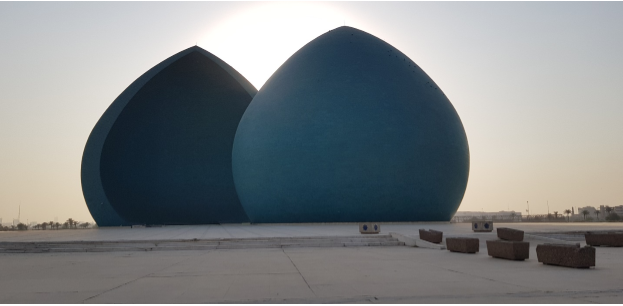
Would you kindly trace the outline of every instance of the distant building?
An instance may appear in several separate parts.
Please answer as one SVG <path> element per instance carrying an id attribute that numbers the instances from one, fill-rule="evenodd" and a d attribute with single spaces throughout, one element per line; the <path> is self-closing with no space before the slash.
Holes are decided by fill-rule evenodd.
<path id="1" fill-rule="evenodd" d="M 585 209 L 588 213 L 586 219 L 590 218 L 594 220 L 604 220 L 608 214 L 606 210 L 606 206 L 601 205 L 597 208 L 590 206 L 582 207 L 578 207 L 575 214 L 571 213 L 570 220 L 573 221 L 581 221 L 585 220 L 584 216 L 582 213 Z M 610 206 L 612 209 L 611 213 L 615 213 L 623 217 L 623 205 L 619 205 L 617 206 Z M 599 212 L 599 217 L 594 213 Z M 572 206 L 572 212 L 574 209 Z"/>
<path id="2" fill-rule="evenodd" d="M 594 219 L 596 219 L 595 211 L 596 213 L 597 209 L 596 208 L 591 206 L 586 206 L 588 207 L 578 207 L 577 216 L 577 217 L 573 219 L 578 220 L 584 220 L 589 218 Z M 583 214 L 584 211 L 587 211 L 588 213 L 585 218 L 585 216 Z"/>
<path id="3" fill-rule="evenodd" d="M 597 210 L 596 208 L 591 206 L 586 206 L 588 207 L 578 207 L 578 215 L 582 216 L 582 213 L 584 210 L 588 211 L 589 215 L 594 215 L 596 210 Z"/>
<path id="4" fill-rule="evenodd" d="M 623 216 L 623 205 L 619 205 L 617 206 L 610 206 L 611 210 L 612 209 L 611 213 L 615 213 L 618 215 Z M 608 214 L 606 210 L 604 205 L 600 205 L 600 212 L 604 217 Z"/>
<path id="5" fill-rule="evenodd" d="M 478 219 L 497 220 L 509 220 L 514 218 L 516 220 L 521 220 L 522 216 L 522 212 L 510 211 L 489 212 L 475 211 L 457 211 L 453 217 L 452 221 L 457 222 L 474 218 Z"/>

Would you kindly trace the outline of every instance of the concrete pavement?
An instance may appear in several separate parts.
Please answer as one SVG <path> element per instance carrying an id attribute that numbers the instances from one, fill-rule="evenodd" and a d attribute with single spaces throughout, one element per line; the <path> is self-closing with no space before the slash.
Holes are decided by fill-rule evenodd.
<path id="1" fill-rule="evenodd" d="M 536 259 L 535 247 L 537 243 L 549 242 L 545 236 L 531 235 L 525 239 L 531 243 L 530 259 L 518 262 L 487 257 L 485 239 L 494 239 L 495 233 L 474 234 L 467 224 L 418 224 L 382 225 L 382 233 L 393 231 L 409 236 L 416 236 L 419 228 L 444 229 L 444 236 L 471 236 L 481 238 L 481 251 L 475 254 L 462 254 L 441 250 L 401 246 L 379 247 L 327 247 L 251 249 L 222 249 L 191 251 L 20 254 L 0 254 L 0 303 L 287 303 L 619 303 L 623 298 L 623 248 L 597 248 L 597 266 L 593 269 L 573 269 L 539 264 Z M 139 237 L 205 237 L 227 232 L 231 235 L 259 236 L 263 235 L 308 236 L 312 232 L 321 234 L 350 235 L 356 226 L 345 225 L 285 225 L 255 226 L 251 225 L 199 227 L 173 227 L 132 229 L 59 231 L 55 233 L 0 233 L 0 240 L 17 239 L 66 241 L 70 238 L 121 238 L 111 233 L 124 234 L 127 239 Z M 623 230 L 620 224 L 515 224 L 495 224 L 538 233 L 608 229 Z"/>

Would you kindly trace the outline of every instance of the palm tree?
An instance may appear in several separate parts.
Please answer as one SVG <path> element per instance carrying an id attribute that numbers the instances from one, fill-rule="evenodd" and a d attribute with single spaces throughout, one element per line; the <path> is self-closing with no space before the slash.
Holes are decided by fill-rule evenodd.
<path id="1" fill-rule="evenodd" d="M 61 224 L 58 222 L 57 221 L 54 225 L 58 231 L 59 227 L 60 229 Z"/>
<path id="2" fill-rule="evenodd" d="M 586 220 L 586 216 L 589 214 L 588 210 L 584 210 L 581 212 L 584 218 L 584 220 Z"/>
<path id="3" fill-rule="evenodd" d="M 69 218 L 66 222 L 69 226 L 69 228 L 72 228 L 73 223 L 74 225 L 74 220 L 71 218 Z"/>
<path id="4" fill-rule="evenodd" d="M 556 220 L 558 216 L 558 211 L 554 211 L 554 216 Z"/>
<path id="5" fill-rule="evenodd" d="M 568 223 L 570 221 L 569 218 L 570 213 L 571 215 L 571 210 L 567 209 L 564 211 L 564 214 L 566 214 L 568 218 Z"/>
<path id="6" fill-rule="evenodd" d="M 595 214 L 597 218 L 597 220 L 599 220 L 599 216 L 600 212 L 601 211 L 597 210 L 596 209 Z"/>
<path id="7" fill-rule="evenodd" d="M 510 218 L 511 216 L 512 221 L 515 221 L 516 214 L 514 211 L 510 213 Z"/>
<path id="8" fill-rule="evenodd" d="M 605 210 L 608 214 L 609 215 L 612 211 L 613 209 L 611 207 L 607 206 L 605 206 Z"/>
<path id="9" fill-rule="evenodd" d="M 48 223 L 51 229 L 53 229 L 54 225 L 54 222 L 53 221 L 49 221 Z"/>

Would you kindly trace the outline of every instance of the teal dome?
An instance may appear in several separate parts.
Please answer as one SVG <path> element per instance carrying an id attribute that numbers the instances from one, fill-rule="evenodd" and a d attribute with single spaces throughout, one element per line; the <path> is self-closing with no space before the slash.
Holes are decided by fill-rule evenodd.
<path id="1" fill-rule="evenodd" d="M 193 46 L 174 55 L 155 66 L 132 83 L 110 106 L 97 123 L 87 141 L 82 160 L 82 188 L 87 205 L 98 226 L 113 226 L 133 224 L 196 224 L 249 222 L 240 203 L 233 183 L 231 154 L 236 128 L 246 108 L 257 91 L 246 79 L 230 66 L 214 55 L 199 47 Z"/>
<path id="2" fill-rule="evenodd" d="M 469 152 L 467 138 L 459 116 L 448 99 L 436 83 L 406 55 L 377 37 L 350 27 L 340 27 L 318 37 L 293 54 L 271 77 L 255 96 L 243 115 L 236 132 L 232 155 L 232 165 L 234 181 L 239 198 L 251 222 L 257 223 L 393 221 L 448 221 L 458 209 L 466 188 L 469 171 Z"/>

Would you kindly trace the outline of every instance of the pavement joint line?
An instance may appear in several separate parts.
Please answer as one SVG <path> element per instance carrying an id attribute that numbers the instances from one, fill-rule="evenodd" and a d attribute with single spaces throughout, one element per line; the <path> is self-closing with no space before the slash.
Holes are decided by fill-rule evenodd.
<path id="1" fill-rule="evenodd" d="M 582 301 L 583 304 L 589 304 L 587 303 L 594 304 L 600 304 L 596 302 L 595 302 L 585 299 L 586 295 L 585 297 L 579 297 L 571 296 L 570 298 L 577 300 Z"/>
<path id="2" fill-rule="evenodd" d="M 212 226 L 211 225 L 207 225 L 206 228 L 201 237 L 201 239 L 205 239 L 203 238 L 206 237 L 208 232 Z"/>
<path id="3" fill-rule="evenodd" d="M 254 232 L 244 228 L 239 228 L 237 229 L 247 233 L 254 234 L 256 233 Z M 264 236 L 260 234 L 260 237 L 266 237 L 268 236 Z"/>
<path id="4" fill-rule="evenodd" d="M 0 253 L 18 253 L 83 252 L 141 251 L 184 250 L 235 249 L 242 248 L 286 248 L 309 247 L 325 247 L 388 246 L 404 246 L 404 244 L 390 235 L 367 236 L 356 235 L 352 236 L 308 236 L 268 237 L 204 239 L 200 240 L 196 238 L 190 239 L 142 240 L 91 241 L 79 240 L 75 241 L 31 242 L 0 242 Z"/>
<path id="5" fill-rule="evenodd" d="M 92 299 L 96 298 L 102 295 L 115 290 L 122 287 L 139 280 L 145 278 L 149 277 L 154 274 L 162 271 L 172 267 L 183 262 L 193 259 L 195 257 L 200 256 L 198 255 L 194 256 L 191 256 L 180 261 L 174 263 L 161 269 L 147 274 L 114 287 L 110 289 L 106 290 L 88 298 L 84 299 L 82 302 L 83 304 L 88 301 Z M 203 254 L 208 253 L 212 250 L 209 250 Z"/>
<path id="6" fill-rule="evenodd" d="M 211 273 L 208 275 L 213 276 L 242 276 L 240 275 L 246 276 L 251 275 L 255 276 L 268 275 L 286 275 L 291 274 L 295 275 L 300 273 L 296 272 L 274 272 L 266 273 L 262 272 L 264 273 Z M 204 277 L 207 275 L 205 274 L 177 274 L 175 275 L 152 275 L 148 277 L 153 278 L 165 278 L 186 277 Z M 159 272 L 155 272 L 153 273 L 157 273 Z"/>
<path id="7" fill-rule="evenodd" d="M 228 287 L 226 291 L 223 296 L 224 297 L 226 297 L 229 292 L 231 288 L 235 278 L 233 280 L 232 278 L 229 282 Z M 236 277 L 237 279 L 237 276 Z"/>
<path id="8" fill-rule="evenodd" d="M 228 238 L 234 238 L 234 236 L 227 230 L 226 226 L 222 226 L 221 228 L 231 237 Z"/>
<path id="9" fill-rule="evenodd" d="M 153 243 L 176 242 L 200 242 L 204 241 L 208 242 L 225 241 L 243 241 L 266 240 L 300 239 L 304 240 L 311 239 L 325 239 L 329 238 L 344 239 L 364 239 L 369 240 L 391 238 L 389 234 L 385 235 L 381 234 L 381 235 L 368 236 L 358 235 L 347 235 L 343 236 L 339 235 L 321 236 L 323 235 L 315 236 L 291 236 L 269 237 L 231 238 L 222 238 L 200 239 L 196 238 L 182 239 L 169 239 L 147 240 L 140 240 L 132 239 L 126 240 L 122 239 L 118 240 L 77 240 L 55 241 L 0 241 L 0 245 L 5 244 L 78 244 L 82 243 L 101 244 L 112 243 L 116 244 L 121 243 Z"/>
<path id="10" fill-rule="evenodd" d="M 469 273 L 452 269 L 440 267 L 440 268 L 447 270 L 447 271 L 465 275 L 482 279 L 496 283 L 500 283 L 505 284 L 510 286 L 514 286 L 527 289 L 534 290 L 534 288 L 529 287 L 511 283 L 506 282 L 492 279 L 487 277 L 482 276 Z M 435 265 L 434 266 L 438 267 L 440 266 Z"/>
<path id="11" fill-rule="evenodd" d="M 286 253 L 284 248 L 282 248 L 283 253 L 286 255 L 299 274 L 304 281 L 308 288 L 309 288 L 313 295 L 317 297 L 317 295 L 314 291 L 310 286 L 305 278 L 300 271 L 296 265 L 292 260 L 290 256 Z"/>
<path id="12" fill-rule="evenodd" d="M 445 294 L 441 295 L 414 295 L 392 296 L 382 296 L 362 295 L 349 297 L 335 296 L 330 296 L 318 297 L 312 301 L 307 298 L 272 298 L 242 299 L 238 300 L 232 299 L 226 299 L 215 301 L 213 303 L 243 303 L 247 304 L 256 303 L 272 303 L 295 304 L 303 303 L 310 304 L 315 304 L 326 303 L 330 304 L 345 303 L 360 303 L 374 299 L 374 303 L 382 303 L 386 304 L 393 303 L 406 303 L 400 301 L 409 300 L 417 300 L 424 304 L 421 300 L 428 299 L 435 300 L 441 298 L 457 299 L 454 303 L 463 304 L 468 304 L 471 302 L 463 300 L 474 298 L 481 298 L 480 294 L 473 294 L 467 295 L 463 294 L 455 295 L 450 295 Z M 542 297 L 562 297 L 579 300 L 587 294 L 604 293 L 623 293 L 622 289 L 614 289 L 601 291 L 592 290 L 580 291 L 551 291 L 535 290 L 515 292 L 502 292 L 488 295 L 487 299 L 494 303 L 498 297 L 527 297 L 535 298 Z M 597 302 L 587 300 L 586 303 L 595 303 Z"/>
<path id="13" fill-rule="evenodd" d="M 177 237 L 182 236 L 182 235 L 187 233 L 191 231 L 192 230 L 194 229 L 191 227 L 187 227 L 189 228 L 183 228 L 185 229 L 181 231 L 174 237 Z"/>

